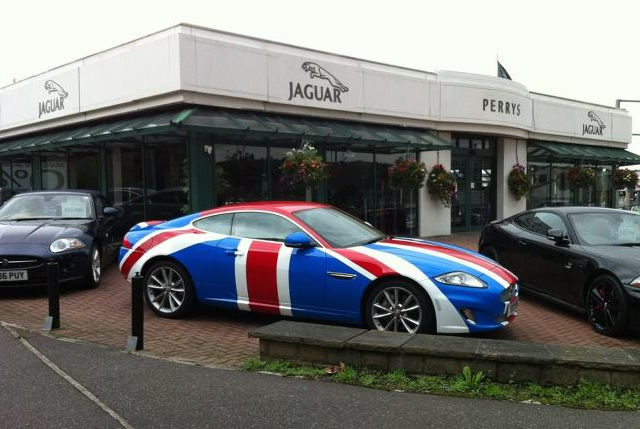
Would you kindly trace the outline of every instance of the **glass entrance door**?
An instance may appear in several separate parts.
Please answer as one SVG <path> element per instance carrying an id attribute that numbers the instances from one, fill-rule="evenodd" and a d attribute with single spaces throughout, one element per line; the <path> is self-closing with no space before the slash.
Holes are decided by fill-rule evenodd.
<path id="1" fill-rule="evenodd" d="M 451 212 L 452 232 L 477 231 L 496 217 L 496 176 L 495 141 L 485 138 L 471 138 L 459 137 L 453 139 L 454 148 L 452 154 L 452 171 L 456 177 L 457 183 L 457 190 L 452 203 Z"/>

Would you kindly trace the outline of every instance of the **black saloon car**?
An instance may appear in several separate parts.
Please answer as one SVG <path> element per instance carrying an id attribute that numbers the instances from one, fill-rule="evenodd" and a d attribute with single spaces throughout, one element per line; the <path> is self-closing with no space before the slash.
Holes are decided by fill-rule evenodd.
<path id="1" fill-rule="evenodd" d="M 594 330 L 605 335 L 620 335 L 630 327 L 637 329 L 640 325 L 640 215 L 627 211 L 612 209 L 585 207 L 558 207 L 530 210 L 500 221 L 496 221 L 486 226 L 480 235 L 479 248 L 481 253 L 495 260 L 515 273 L 519 278 L 523 290 L 549 299 L 586 313 Z"/>
<path id="2" fill-rule="evenodd" d="M 116 257 L 124 231 L 121 225 L 119 210 L 109 205 L 105 197 L 95 191 L 45 191 L 24 193 L 15 196 L 0 208 L 0 287 L 35 286 L 46 284 L 46 262 L 55 260 L 59 265 L 59 277 L 61 282 L 82 281 L 86 287 L 97 287 L 101 277 L 101 267 Z"/>

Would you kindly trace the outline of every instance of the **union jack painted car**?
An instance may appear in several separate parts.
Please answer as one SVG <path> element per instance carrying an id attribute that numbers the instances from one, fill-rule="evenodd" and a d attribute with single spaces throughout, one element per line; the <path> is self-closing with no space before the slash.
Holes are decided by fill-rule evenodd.
<path id="1" fill-rule="evenodd" d="M 410 332 L 467 333 L 501 328 L 515 319 L 518 300 L 518 280 L 512 273 L 486 257 L 463 248 L 419 239 L 390 237 L 361 221 L 331 206 L 304 202 L 261 202 L 236 204 L 186 216 L 166 222 L 147 222 L 136 225 L 125 236 L 119 257 L 120 271 L 129 280 L 138 273 L 143 276 L 146 302 L 157 315 L 174 318 L 183 316 L 198 302 L 222 307 L 367 326 L 371 329 Z"/>

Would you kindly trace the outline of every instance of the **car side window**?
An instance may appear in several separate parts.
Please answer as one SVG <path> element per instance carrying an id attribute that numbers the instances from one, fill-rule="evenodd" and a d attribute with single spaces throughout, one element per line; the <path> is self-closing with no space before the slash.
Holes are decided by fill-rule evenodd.
<path id="1" fill-rule="evenodd" d="M 561 217 L 553 213 L 545 212 L 537 212 L 535 213 L 528 213 L 518 217 L 513 221 L 519 226 L 527 230 L 536 234 L 547 236 L 550 229 L 557 229 L 562 231 L 565 235 L 569 235 L 565 224 Z"/>
<path id="2" fill-rule="evenodd" d="M 231 227 L 233 216 L 233 214 L 222 214 L 218 215 L 215 215 L 200 219 L 194 222 L 194 226 L 198 228 L 208 232 L 226 235 L 231 235 Z"/>
<path id="3" fill-rule="evenodd" d="M 231 235 L 239 237 L 277 241 L 284 241 L 286 236 L 294 232 L 303 232 L 294 223 L 280 216 L 268 213 L 250 212 L 243 212 L 241 213 L 236 213 L 233 220 L 232 233 Z"/>
<path id="4" fill-rule="evenodd" d="M 514 223 L 518 226 L 522 228 L 533 232 L 532 219 L 533 221 L 533 213 L 526 213 L 514 219 Z"/>
<path id="5" fill-rule="evenodd" d="M 548 235 L 548 231 L 551 229 L 556 229 L 562 231 L 564 235 L 568 235 L 568 232 L 564 222 L 561 217 L 555 214 L 546 212 L 539 212 L 535 214 L 533 222 L 534 222 L 535 233 L 536 232 L 542 235 Z"/>

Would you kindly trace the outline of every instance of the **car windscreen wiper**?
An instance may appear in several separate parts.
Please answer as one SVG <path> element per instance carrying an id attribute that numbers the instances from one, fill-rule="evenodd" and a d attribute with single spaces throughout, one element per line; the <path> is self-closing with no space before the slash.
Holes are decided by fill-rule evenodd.
<path id="1" fill-rule="evenodd" d="M 624 243 L 618 243 L 612 244 L 616 246 L 631 247 L 636 246 L 640 246 L 640 242 L 626 242 Z"/>
<path id="2" fill-rule="evenodd" d="M 42 217 L 31 217 L 29 218 L 14 218 L 0 219 L 0 221 L 22 221 L 41 220 L 47 220 L 50 218 Z"/>
<path id="3" fill-rule="evenodd" d="M 372 244 L 380 241 L 387 238 L 387 236 L 383 236 L 385 235 L 378 237 L 377 237 L 373 239 L 362 242 L 357 245 L 363 245 Z"/>

